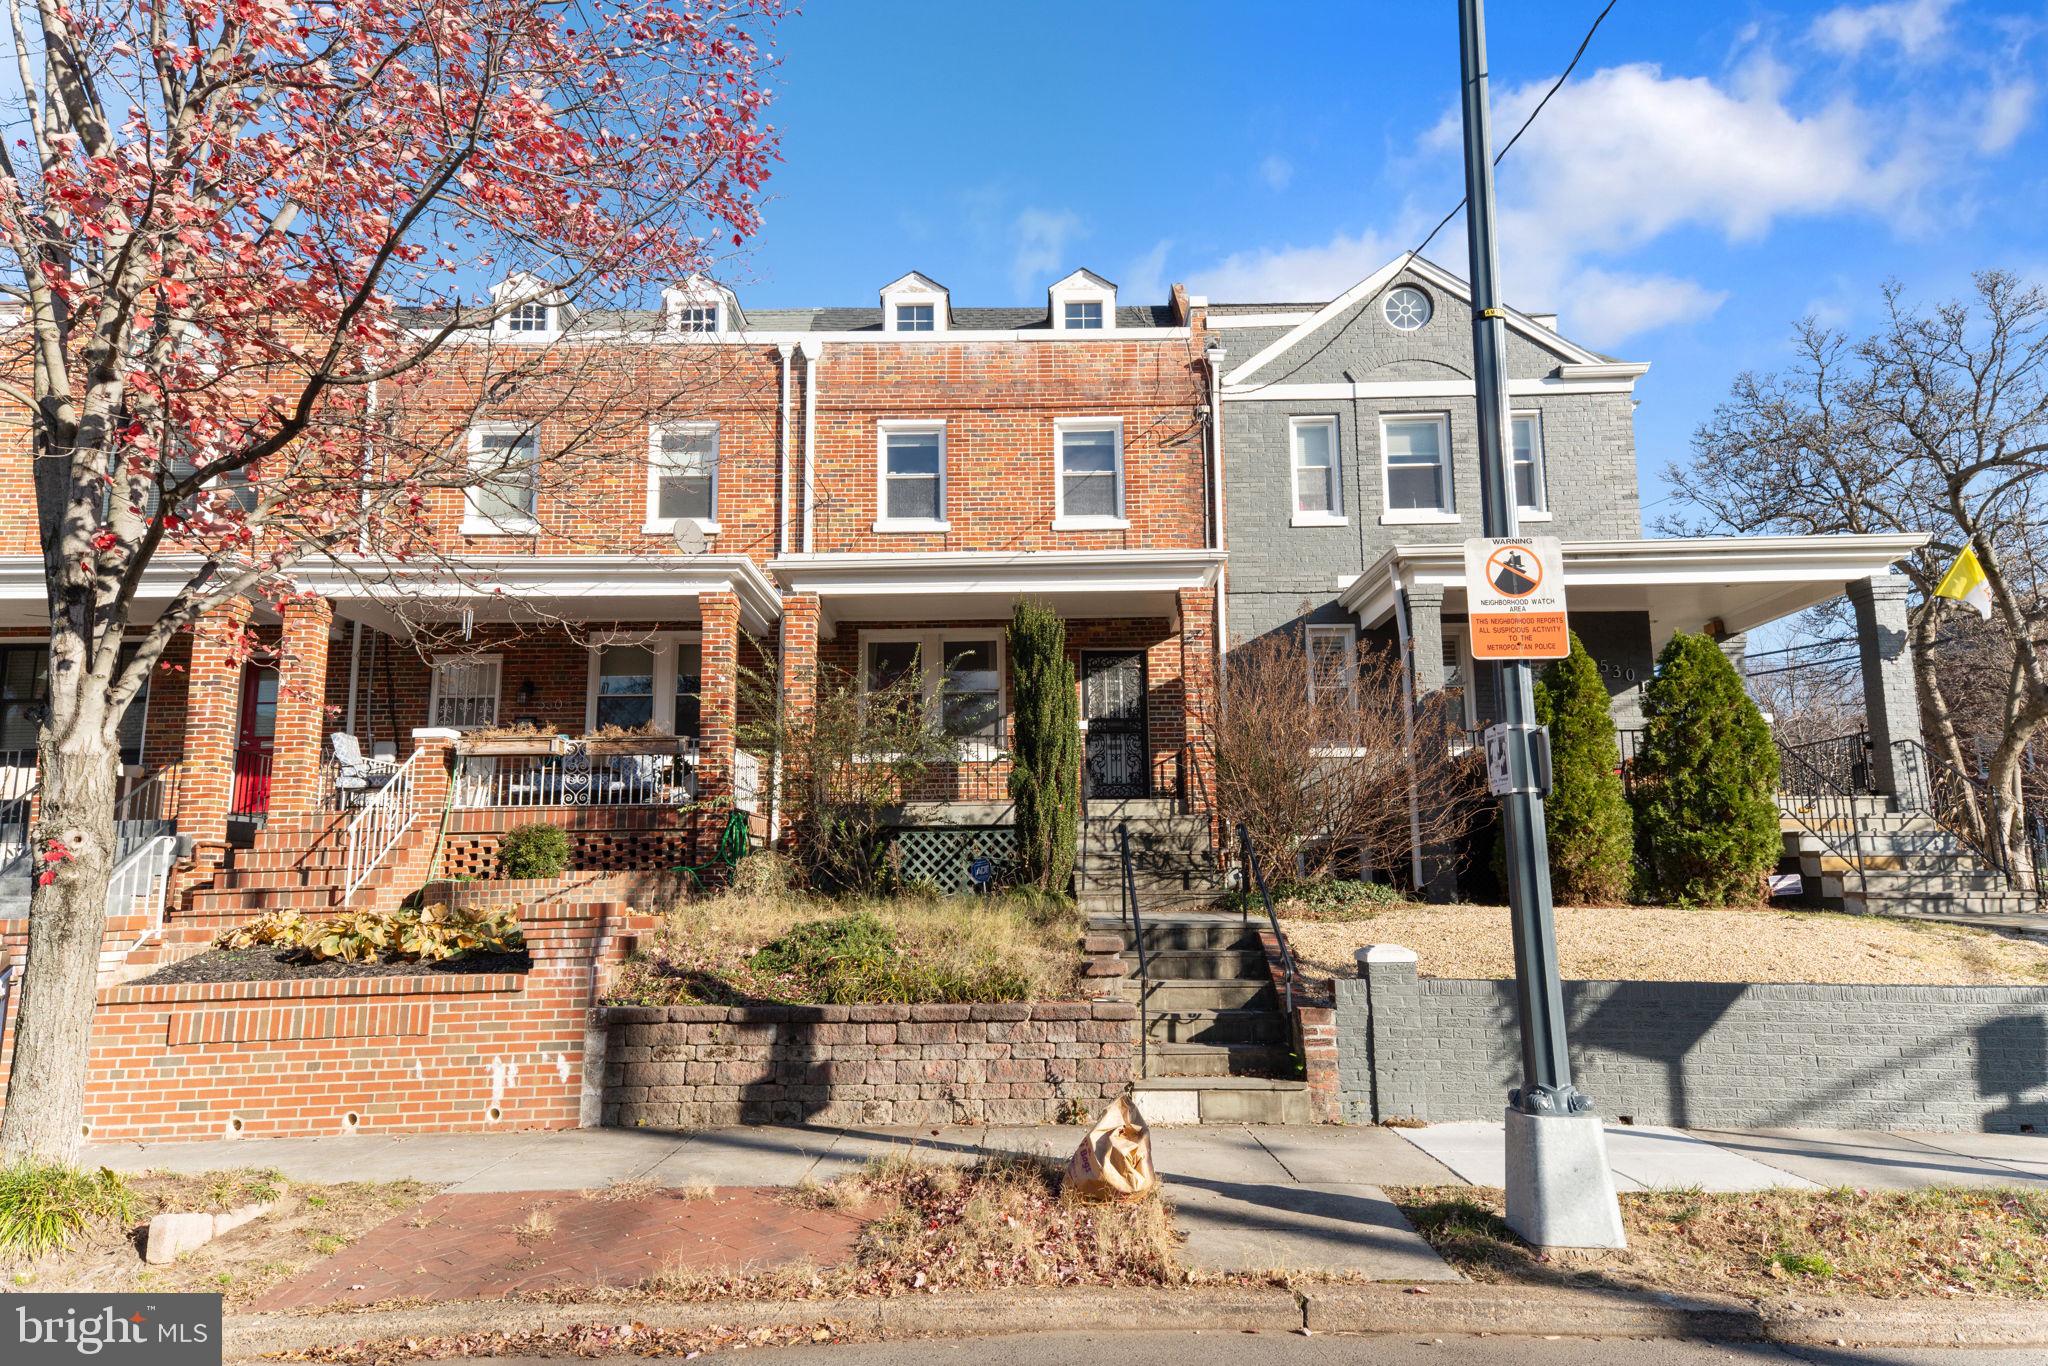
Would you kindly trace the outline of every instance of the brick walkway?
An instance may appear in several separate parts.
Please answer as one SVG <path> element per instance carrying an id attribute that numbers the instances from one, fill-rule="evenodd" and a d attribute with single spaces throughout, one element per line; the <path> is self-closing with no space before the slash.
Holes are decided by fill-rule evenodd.
<path id="1" fill-rule="evenodd" d="M 438 1195 L 413 1213 L 398 1216 L 261 1299 L 258 1310 L 368 1304 L 397 1299 L 455 1300 L 493 1298 L 524 1291 L 631 1285 L 671 1270 L 764 1267 L 804 1259 L 828 1265 L 851 1255 L 861 1223 L 842 1212 L 802 1209 L 784 1202 L 774 1188 L 719 1188 L 711 1197 L 691 1199 L 672 1189 L 634 1198 L 596 1199 L 579 1192 L 510 1192 Z"/>

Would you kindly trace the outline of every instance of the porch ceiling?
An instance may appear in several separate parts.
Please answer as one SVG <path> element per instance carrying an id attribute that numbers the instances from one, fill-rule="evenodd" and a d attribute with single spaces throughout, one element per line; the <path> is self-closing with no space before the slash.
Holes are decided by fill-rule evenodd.
<path id="1" fill-rule="evenodd" d="M 1177 593 L 1214 586 L 1225 555 L 1221 550 L 958 552 L 930 554 L 820 554 L 780 556 L 768 566 L 786 593 L 816 594 L 820 599 L 821 631 L 829 635 L 841 621 L 933 622 L 1007 617 L 1019 596 L 1045 601 L 1066 618 L 1172 618 L 1178 612 Z"/>
<path id="2" fill-rule="evenodd" d="M 1696 631 L 1718 618 L 1730 634 L 1752 629 L 1840 595 L 1849 583 L 1883 573 L 1926 543 L 1925 534 L 1686 538 L 1564 543 L 1567 607 L 1579 611 L 1641 611 L 1650 614 L 1653 639 L 1660 644 L 1676 631 Z M 1390 618 L 1400 594 L 1415 585 L 1441 586 L 1447 614 L 1465 611 L 1462 543 L 1394 547 L 1340 589 L 1339 603 L 1369 628 Z"/>

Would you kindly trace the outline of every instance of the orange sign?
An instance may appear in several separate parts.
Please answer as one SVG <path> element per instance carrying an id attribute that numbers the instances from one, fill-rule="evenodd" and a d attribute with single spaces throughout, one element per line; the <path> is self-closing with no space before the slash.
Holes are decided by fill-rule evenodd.
<path id="1" fill-rule="evenodd" d="M 1564 597 L 1561 543 L 1550 537 L 1474 538 L 1466 542 L 1465 550 L 1470 649 L 1474 660 L 1560 659 L 1569 653 L 1569 629 Z"/>

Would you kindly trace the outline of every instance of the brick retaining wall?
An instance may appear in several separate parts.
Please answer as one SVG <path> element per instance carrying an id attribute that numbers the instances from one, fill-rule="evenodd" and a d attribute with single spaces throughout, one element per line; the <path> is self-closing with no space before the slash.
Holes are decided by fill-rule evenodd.
<path id="1" fill-rule="evenodd" d="M 2017 1131 L 2025 1125 L 2048 1131 L 2048 987 L 1961 987 L 1566 981 L 1564 996 L 1575 1081 L 1604 1116 L 1675 1125 Z M 1341 1096 L 1344 1121 L 1497 1119 L 1520 1072 L 1515 986 L 1511 981 L 1418 978 L 1413 953 L 1382 945 L 1357 976 L 1335 982 Z"/>
<path id="2" fill-rule="evenodd" d="M 607 1034 L 603 1119 L 607 1125 L 685 1128 L 745 1123 L 1020 1124 L 1083 1122 L 1136 1079 L 1137 1007 L 1125 1001 L 1014 1004 L 727 1007 L 708 1006 L 616 1007 L 603 1011 Z"/>

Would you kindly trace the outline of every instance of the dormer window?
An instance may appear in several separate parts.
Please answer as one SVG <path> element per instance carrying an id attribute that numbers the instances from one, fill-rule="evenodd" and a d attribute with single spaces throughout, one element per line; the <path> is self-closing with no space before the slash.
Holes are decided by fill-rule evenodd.
<path id="1" fill-rule="evenodd" d="M 880 292 L 881 314 L 883 331 L 893 334 L 943 334 L 949 330 L 949 295 L 945 287 L 914 270 L 887 285 Z"/>
<path id="2" fill-rule="evenodd" d="M 662 299 L 667 332 L 690 336 L 716 336 L 744 328 L 746 321 L 736 297 L 729 289 L 701 275 L 697 275 L 663 291 Z"/>
<path id="3" fill-rule="evenodd" d="M 1100 331 L 1115 327 L 1116 305 L 1116 285 L 1089 270 L 1081 269 L 1073 272 L 1051 286 L 1049 292 L 1050 325 L 1056 330 L 1065 332 Z"/>
<path id="4" fill-rule="evenodd" d="M 719 309 L 715 306 L 687 306 L 678 309 L 675 314 L 675 330 L 688 333 L 715 333 L 718 329 Z"/>
<path id="5" fill-rule="evenodd" d="M 1070 301 L 1064 304 L 1063 326 L 1068 330 L 1098 330 L 1104 327 L 1103 306 L 1100 301 Z"/>
<path id="6" fill-rule="evenodd" d="M 506 316 L 506 330 L 515 333 L 545 333 L 552 330 L 551 308 L 544 304 L 533 300 L 515 306 Z"/>

